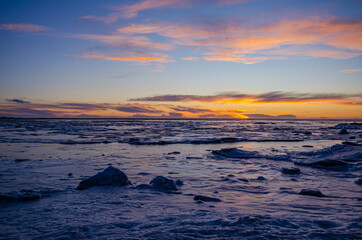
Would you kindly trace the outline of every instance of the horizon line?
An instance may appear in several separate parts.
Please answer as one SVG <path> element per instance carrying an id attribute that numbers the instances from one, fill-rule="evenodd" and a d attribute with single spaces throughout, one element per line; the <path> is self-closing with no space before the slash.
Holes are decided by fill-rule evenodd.
<path id="1" fill-rule="evenodd" d="M 0 120 L 9 119 L 65 119 L 88 120 L 118 120 L 116 119 L 123 120 L 208 120 L 213 121 L 217 120 L 218 121 L 229 121 L 252 120 L 266 120 L 287 121 L 285 120 L 292 121 L 302 121 L 307 120 L 312 121 L 316 121 L 320 120 L 321 121 L 325 120 L 334 121 L 362 121 L 362 118 L 292 118 L 294 119 L 286 118 L 170 118 L 164 117 L 166 118 L 158 117 L 142 117 L 144 118 L 136 117 L 0 117 Z"/>

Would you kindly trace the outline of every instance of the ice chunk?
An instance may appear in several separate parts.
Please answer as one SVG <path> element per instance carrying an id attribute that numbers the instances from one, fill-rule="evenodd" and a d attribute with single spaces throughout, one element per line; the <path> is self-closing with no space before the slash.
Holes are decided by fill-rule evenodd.
<path id="1" fill-rule="evenodd" d="M 339 124 L 338 124 L 332 128 L 339 129 L 362 129 L 362 123 L 341 123 Z"/>
<path id="2" fill-rule="evenodd" d="M 295 162 L 296 165 L 307 166 L 317 168 L 321 168 L 330 170 L 341 171 L 351 170 L 356 169 L 358 170 L 358 165 L 362 159 L 361 148 L 361 144 L 347 143 L 343 143 L 343 145 L 339 144 L 335 145 L 334 146 L 316 151 L 297 153 L 293 156 L 298 158 L 298 162 Z M 299 158 L 304 156 L 304 159 Z"/>

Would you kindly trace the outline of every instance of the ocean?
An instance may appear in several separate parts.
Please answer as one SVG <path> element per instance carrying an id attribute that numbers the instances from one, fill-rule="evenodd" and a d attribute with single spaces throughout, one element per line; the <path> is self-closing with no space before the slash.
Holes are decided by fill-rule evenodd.
<path id="1" fill-rule="evenodd" d="M 336 120 L 223 120 L 98 119 L 0 119 L 0 239 L 362 239 L 362 144 L 362 122 Z M 101 172 L 111 166 L 126 174 L 131 184 L 120 186 L 109 184 L 78 190 L 77 186 L 83 180 Z M 177 190 L 157 188 L 149 182 L 157 176 L 162 176 L 177 183 Z"/>

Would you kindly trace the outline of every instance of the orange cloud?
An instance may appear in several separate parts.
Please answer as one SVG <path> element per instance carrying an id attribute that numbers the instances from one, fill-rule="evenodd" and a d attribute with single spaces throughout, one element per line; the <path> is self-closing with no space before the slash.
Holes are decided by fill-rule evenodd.
<path id="1" fill-rule="evenodd" d="M 227 109 L 220 109 L 202 108 L 195 106 L 184 106 L 176 105 L 154 104 L 126 103 L 91 103 L 71 102 L 49 103 L 35 103 L 18 99 L 10 99 L 0 104 L 0 115 L 4 116 L 21 117 L 134 117 L 170 117 L 174 118 L 185 117 L 191 117 L 195 118 L 202 117 L 216 117 L 214 118 L 226 117 L 231 118 L 237 114 L 241 115 L 239 110 Z"/>
<path id="2" fill-rule="evenodd" d="M 345 73 L 353 73 L 362 71 L 362 69 L 343 69 L 345 70 L 341 70 L 340 72 Z"/>
<path id="3" fill-rule="evenodd" d="M 222 27 L 199 26 L 175 23 L 163 22 L 157 22 L 145 24 L 132 24 L 126 27 L 119 28 L 117 32 L 121 34 L 126 34 L 131 36 L 143 34 L 144 35 L 153 33 L 171 39 L 173 44 L 181 46 L 190 46 L 202 51 L 205 57 L 201 58 L 208 61 L 218 61 L 239 62 L 249 64 L 260 62 L 269 59 L 282 58 L 286 56 L 297 56 L 324 57 L 336 59 L 346 59 L 358 56 L 362 54 L 362 23 L 360 20 L 348 21 L 336 18 L 332 18 L 322 19 L 318 17 L 307 17 L 302 19 L 297 19 L 283 20 L 273 23 L 251 28 L 238 24 L 232 24 Z"/>
<path id="4" fill-rule="evenodd" d="M 294 118 L 294 114 L 301 117 L 339 117 L 343 118 L 354 117 L 362 118 L 361 111 L 357 111 L 362 107 L 361 95 L 357 95 L 329 94 L 305 94 L 275 92 L 262 94 L 244 94 L 230 91 L 219 94 L 206 96 L 190 95 L 173 95 L 157 96 L 152 98 L 147 98 L 147 101 L 174 101 L 180 102 L 178 104 L 134 103 L 93 103 L 71 102 L 45 103 L 37 103 L 33 101 L 27 101 L 19 99 L 9 99 L 4 101 L 0 101 L 0 116 L 23 117 L 138 117 L 177 118 L 181 117 L 192 118 L 271 118 Z M 271 104 L 259 104 L 257 110 L 254 105 L 240 104 L 240 102 L 230 103 L 220 102 L 219 104 L 217 99 L 237 100 L 237 99 L 248 98 L 260 101 L 265 101 Z M 303 100 L 312 101 L 312 99 L 319 99 L 316 103 L 305 105 Z M 359 101 L 344 102 L 349 106 L 339 106 L 343 101 L 353 100 L 354 99 Z M 335 104 L 331 104 L 333 100 L 340 100 Z M 284 101 L 289 103 L 280 103 L 276 100 Z M 293 104 L 295 100 L 300 104 Z M 195 102 L 201 102 L 196 105 Z"/>
<path id="5" fill-rule="evenodd" d="M 360 105 L 362 102 L 362 94 L 350 94 L 328 93 L 306 93 L 284 92 L 278 91 L 259 94 L 248 94 L 236 91 L 228 92 L 212 95 L 160 95 L 158 96 L 130 99 L 130 101 L 139 101 L 162 102 L 196 102 L 219 103 L 244 103 L 248 104 L 265 103 L 321 103 L 325 102 L 330 104 L 349 105 Z"/>
<path id="6" fill-rule="evenodd" d="M 7 30 L 22 32 L 34 32 L 45 31 L 49 31 L 50 29 L 46 27 L 39 25 L 22 23 L 20 24 L 2 24 L 0 25 L 0 29 Z"/>
<path id="7" fill-rule="evenodd" d="M 73 56 L 77 58 L 87 58 L 85 59 L 92 58 L 106 60 L 120 61 L 131 62 L 143 63 L 152 62 L 158 62 L 165 63 L 169 62 L 168 57 L 167 55 L 163 54 L 154 54 L 154 56 L 118 56 L 108 55 L 96 52 L 90 52 L 88 53 L 73 55 Z"/>
<path id="8" fill-rule="evenodd" d="M 200 58 L 198 57 L 185 57 L 183 58 L 182 59 L 182 60 L 191 61 L 197 60 Z"/>

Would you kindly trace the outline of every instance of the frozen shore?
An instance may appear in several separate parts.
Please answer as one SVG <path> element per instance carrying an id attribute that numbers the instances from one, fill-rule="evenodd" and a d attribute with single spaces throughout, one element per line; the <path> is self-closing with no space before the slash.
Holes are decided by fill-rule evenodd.
<path id="1" fill-rule="evenodd" d="M 204 239 L 361 239 L 362 175 L 361 127 L 357 124 L 323 121 L 292 122 L 288 121 L 255 122 L 251 121 L 129 121 L 83 120 L 1 120 L 0 127 L 1 167 L 0 174 L 0 211 L 1 239 Z M 76 189 L 80 182 L 106 169 L 110 170 L 122 184 L 113 184 L 106 178 L 95 178 L 103 184 L 94 184 L 81 191 Z M 127 180 L 119 173 L 112 168 L 120 170 L 127 176 Z M 341 129 L 346 129 L 348 133 L 340 134 Z"/>

